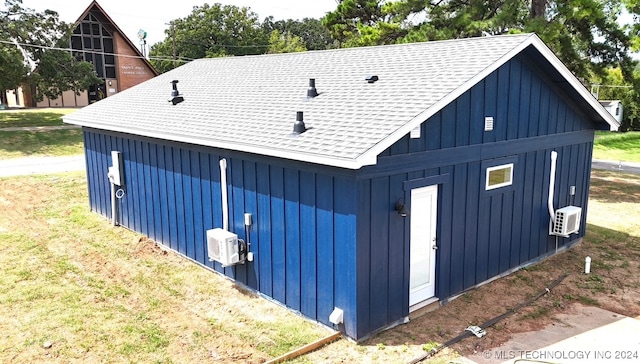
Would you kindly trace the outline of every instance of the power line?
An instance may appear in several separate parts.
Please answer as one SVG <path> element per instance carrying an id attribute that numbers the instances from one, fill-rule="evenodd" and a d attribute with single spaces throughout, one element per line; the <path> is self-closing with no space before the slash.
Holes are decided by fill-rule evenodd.
<path id="1" fill-rule="evenodd" d="M 110 53 L 98 51 L 81 50 L 69 48 L 54 47 L 29 44 L 9 41 L 0 40 L 0 43 L 12 45 L 17 45 L 22 47 L 37 48 L 39 49 L 56 50 L 74 52 L 87 52 L 95 54 L 109 55 L 126 58 L 145 59 L 145 57 L 132 55 L 114 53 Z M 167 61 L 171 61 L 175 59 L 171 57 L 163 57 L 153 56 L 148 58 L 154 60 Z M 176 61 L 185 62 L 193 61 L 195 59 L 180 56 Z"/>

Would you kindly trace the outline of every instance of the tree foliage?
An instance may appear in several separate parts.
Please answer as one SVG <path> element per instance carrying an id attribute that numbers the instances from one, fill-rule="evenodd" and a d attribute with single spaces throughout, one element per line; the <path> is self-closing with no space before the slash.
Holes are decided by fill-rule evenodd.
<path id="1" fill-rule="evenodd" d="M 379 44 L 392 43 L 401 36 L 401 30 L 396 27 L 394 22 L 385 15 L 390 15 L 383 12 L 383 0 L 344 0 L 339 3 L 335 11 L 327 13 L 323 19 L 323 23 L 329 30 L 331 35 L 338 43 L 342 47 L 349 47 Z M 394 28 L 397 32 L 390 31 L 386 28 Z"/>
<path id="2" fill-rule="evenodd" d="M 625 78 L 620 68 L 610 68 L 603 76 L 595 77 L 593 80 L 592 92 L 596 94 L 599 100 L 621 100 L 623 105 L 623 118 L 619 131 L 640 131 L 640 93 L 635 90 L 640 90 L 634 86 L 634 82 L 628 82 Z M 640 79 L 640 75 L 636 69 L 634 80 Z"/>
<path id="3" fill-rule="evenodd" d="M 328 29 L 324 26 L 320 20 L 312 18 L 305 18 L 301 20 L 294 20 L 290 19 L 284 20 L 274 20 L 273 16 L 269 16 L 263 21 L 262 26 L 263 31 L 267 34 L 271 34 L 276 29 L 281 35 L 289 32 L 292 36 L 296 36 L 303 40 L 306 50 L 320 50 L 334 48 L 334 41 Z"/>
<path id="4" fill-rule="evenodd" d="M 586 80 L 594 74 L 602 75 L 608 67 L 619 66 L 629 78 L 634 64 L 629 56 L 630 39 L 626 30 L 617 23 L 622 7 L 619 0 L 568 0 L 564 1 L 544 0 L 400 0 L 394 1 L 374 0 L 344 0 L 322 20 L 342 46 L 357 46 L 460 38 L 511 33 L 536 32 L 578 77 Z"/>
<path id="5" fill-rule="evenodd" d="M 532 17 L 530 22 L 525 25 L 524 31 L 537 33 L 568 67 L 579 77 L 586 80 L 595 75 L 603 76 L 609 67 L 620 67 L 628 79 L 632 78 L 633 63 L 629 55 L 630 40 L 623 27 L 618 24 L 617 20 L 622 10 L 618 0 L 568 0 L 550 2 L 545 12 L 545 16 Z"/>
<path id="6" fill-rule="evenodd" d="M 4 90 L 16 88 L 26 82 L 37 86 L 36 98 L 40 100 L 45 95 L 54 99 L 69 89 L 78 92 L 86 89 L 91 85 L 101 82 L 96 76 L 90 63 L 77 61 L 69 52 L 57 50 L 50 48 L 69 48 L 68 40 L 72 29 L 71 25 L 60 21 L 57 13 L 48 9 L 41 13 L 24 7 L 21 0 L 5 0 L 4 6 L 0 11 L 0 48 L 0 89 Z"/>
<path id="7" fill-rule="evenodd" d="M 93 65 L 87 62 L 78 62 L 68 51 L 54 50 L 48 50 L 41 55 L 39 65 L 36 71 L 32 74 L 30 82 L 36 86 L 36 98 L 41 100 L 44 95 L 53 100 L 61 95 L 63 91 L 72 90 L 78 92 L 83 90 L 87 90 L 90 86 L 102 83 L 102 80 L 96 77 Z"/>
<path id="8" fill-rule="evenodd" d="M 25 65 L 23 56 L 19 49 L 15 46 L 4 44 L 0 44 L 0 92 L 18 88 L 24 80 L 29 70 L 29 68 Z"/>
<path id="9" fill-rule="evenodd" d="M 169 28 L 165 32 L 166 36 L 165 40 L 152 46 L 150 53 L 153 64 L 158 71 L 165 72 L 182 64 L 183 60 L 211 57 L 248 55 L 252 54 L 275 53 L 333 48 L 334 42 L 329 32 L 318 19 L 308 18 L 301 20 L 276 20 L 271 16 L 266 17 L 263 22 L 259 22 L 258 16 L 247 7 L 240 7 L 216 3 L 212 5 L 206 4 L 194 7 L 192 13 L 186 17 L 172 21 Z"/>
<path id="10" fill-rule="evenodd" d="M 167 36 L 165 40 L 152 46 L 150 52 L 151 57 L 156 56 L 193 59 L 231 55 L 246 55 L 267 53 L 269 36 L 263 31 L 257 15 L 248 8 L 229 5 L 222 5 L 218 3 L 212 5 L 206 4 L 199 6 L 195 6 L 191 14 L 184 18 L 174 20 L 165 32 Z M 174 68 L 174 62 L 152 60 L 154 67 L 161 72 Z"/>
<path id="11" fill-rule="evenodd" d="M 288 31 L 283 34 L 277 30 L 273 30 L 270 35 L 269 40 L 269 44 L 268 53 L 285 53 L 302 52 L 307 50 L 302 39 L 300 37 L 293 35 Z"/>

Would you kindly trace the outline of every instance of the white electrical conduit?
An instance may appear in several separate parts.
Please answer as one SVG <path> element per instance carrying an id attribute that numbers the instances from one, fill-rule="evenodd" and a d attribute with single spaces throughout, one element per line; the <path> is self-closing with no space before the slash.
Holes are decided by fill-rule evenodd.
<path id="1" fill-rule="evenodd" d="M 224 158 L 220 160 L 220 179 L 222 199 L 222 204 L 223 226 L 224 231 L 228 231 L 229 226 L 228 217 L 228 208 L 227 185 L 227 179 L 226 170 L 227 164 Z"/>
<path id="2" fill-rule="evenodd" d="M 555 223 L 555 213 L 553 204 L 555 185 L 556 164 L 557 156 L 557 152 L 552 150 L 551 155 L 551 165 L 549 185 L 548 208 L 552 223 Z"/>
<path id="3" fill-rule="evenodd" d="M 117 216 L 117 199 L 115 185 L 113 182 L 110 182 L 111 198 L 111 206 L 112 212 L 111 210 L 112 220 L 112 226 L 116 226 L 118 225 Z"/>

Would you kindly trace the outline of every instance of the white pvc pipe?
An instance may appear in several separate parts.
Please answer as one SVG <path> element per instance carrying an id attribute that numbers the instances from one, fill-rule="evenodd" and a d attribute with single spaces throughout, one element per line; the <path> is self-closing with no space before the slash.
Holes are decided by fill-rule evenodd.
<path id="1" fill-rule="evenodd" d="M 589 274 L 590 273 L 591 259 L 588 255 L 585 259 L 585 274 Z"/>
<path id="2" fill-rule="evenodd" d="M 110 182 L 111 200 L 112 214 L 112 226 L 116 226 L 118 225 L 117 216 L 117 201 L 115 185 L 113 182 Z"/>
<path id="3" fill-rule="evenodd" d="M 229 226 L 228 215 L 228 207 L 227 184 L 227 179 L 226 170 L 227 164 L 224 158 L 220 160 L 220 177 L 222 200 L 223 227 L 224 230 L 228 231 Z"/>
<path id="4" fill-rule="evenodd" d="M 557 151 L 551 151 L 551 165 L 549 185 L 548 207 L 550 216 L 553 223 L 555 223 L 555 213 L 553 203 L 555 184 L 556 165 L 557 155 Z"/>

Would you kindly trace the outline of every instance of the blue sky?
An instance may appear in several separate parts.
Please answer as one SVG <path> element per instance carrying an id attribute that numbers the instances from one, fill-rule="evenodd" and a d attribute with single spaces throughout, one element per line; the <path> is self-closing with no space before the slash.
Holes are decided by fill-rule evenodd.
<path id="1" fill-rule="evenodd" d="M 305 17 L 320 18 L 327 12 L 336 9 L 336 0 L 217 0 L 207 1 L 199 0 L 177 0 L 172 2 L 144 0 L 98 0 L 99 4 L 130 39 L 134 44 L 138 44 L 137 32 L 143 28 L 147 33 L 147 40 L 150 45 L 163 40 L 165 36 L 164 31 L 167 27 L 165 24 L 174 19 L 181 18 L 190 14 L 193 7 L 201 5 L 206 2 L 210 4 L 219 3 L 240 6 L 248 6 L 259 15 L 261 20 L 270 15 L 277 19 L 301 19 Z M 64 22 L 75 22 L 92 0 L 23 0 L 24 6 L 40 11 L 47 9 L 56 10 Z"/>

